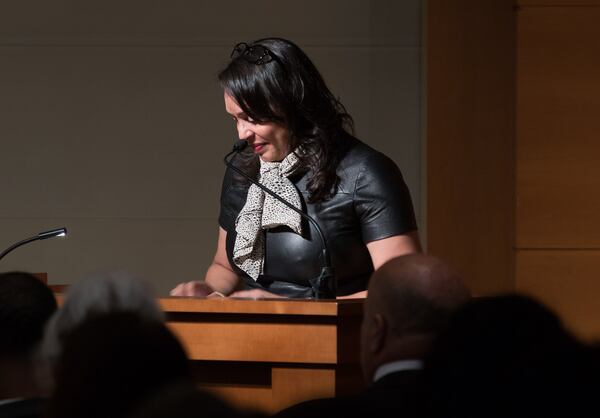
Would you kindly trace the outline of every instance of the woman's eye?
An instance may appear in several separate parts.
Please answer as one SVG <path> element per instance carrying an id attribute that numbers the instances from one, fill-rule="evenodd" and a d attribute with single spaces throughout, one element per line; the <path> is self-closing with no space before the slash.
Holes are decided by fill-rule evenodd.
<path id="1" fill-rule="evenodd" d="M 237 124 L 241 121 L 252 124 L 256 124 L 256 121 L 252 118 L 248 116 L 244 115 L 240 116 L 232 116 L 233 121 Z"/>

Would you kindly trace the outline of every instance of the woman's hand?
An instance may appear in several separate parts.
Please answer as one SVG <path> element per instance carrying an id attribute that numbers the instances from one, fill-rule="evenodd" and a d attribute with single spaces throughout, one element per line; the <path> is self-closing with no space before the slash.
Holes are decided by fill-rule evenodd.
<path id="1" fill-rule="evenodd" d="M 170 291 L 170 296 L 182 296 L 206 298 L 207 297 L 223 297 L 232 292 L 238 285 L 239 279 L 236 273 L 232 271 L 227 258 L 226 249 L 226 240 L 227 232 L 220 227 L 217 245 L 217 250 L 214 258 L 206 273 L 204 281 L 193 281 L 182 283 L 178 285 Z"/>
<path id="2" fill-rule="evenodd" d="M 260 289 L 251 289 L 249 290 L 243 290 L 232 293 L 229 297 L 236 298 L 262 299 L 269 298 L 283 298 L 285 297 Z"/>
<path id="3" fill-rule="evenodd" d="M 190 281 L 178 285 L 170 291 L 170 296 L 180 296 L 197 297 L 204 298 L 208 296 L 214 292 L 212 288 L 203 281 Z"/>

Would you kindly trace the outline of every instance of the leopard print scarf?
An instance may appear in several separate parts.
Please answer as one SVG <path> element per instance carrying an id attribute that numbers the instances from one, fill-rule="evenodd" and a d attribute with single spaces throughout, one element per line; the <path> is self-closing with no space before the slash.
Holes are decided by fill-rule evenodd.
<path id="1" fill-rule="evenodd" d="M 255 280 L 263 273 L 265 246 L 265 235 L 264 230 L 281 226 L 287 226 L 294 232 L 301 235 L 301 218 L 299 214 L 265 192 L 255 185 L 251 185 L 248 191 L 246 203 L 240 212 L 236 220 L 236 230 L 237 234 L 232 257 L 235 264 Z M 287 177 L 297 169 L 299 164 L 299 159 L 295 152 L 291 152 L 282 162 L 267 162 L 260 160 L 260 171 L 259 182 L 270 189 L 297 208 L 301 209 L 301 202 L 299 193 L 292 183 Z"/>

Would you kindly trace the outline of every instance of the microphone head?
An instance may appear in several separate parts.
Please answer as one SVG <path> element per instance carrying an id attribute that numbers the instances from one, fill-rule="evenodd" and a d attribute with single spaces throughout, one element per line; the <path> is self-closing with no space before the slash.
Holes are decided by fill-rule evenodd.
<path id="1" fill-rule="evenodd" d="M 67 235 L 67 229 L 64 227 L 60 228 L 59 228 L 47 231 L 41 232 L 38 234 L 38 239 L 45 239 L 54 237 L 58 237 Z"/>
<path id="2" fill-rule="evenodd" d="M 236 141 L 233 147 L 233 151 L 237 152 L 241 152 L 243 150 L 248 146 L 248 142 L 244 140 L 240 140 Z"/>

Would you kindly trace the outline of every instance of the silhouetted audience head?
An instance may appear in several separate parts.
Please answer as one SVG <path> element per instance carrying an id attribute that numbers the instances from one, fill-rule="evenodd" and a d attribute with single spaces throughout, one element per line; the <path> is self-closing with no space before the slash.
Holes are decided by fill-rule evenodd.
<path id="1" fill-rule="evenodd" d="M 457 311 L 447 328 L 436 341 L 426 368 L 427 379 L 430 385 L 432 416 L 439 417 L 492 416 L 497 417 L 532 416 L 572 416 L 580 405 L 581 373 L 585 368 L 584 351 L 578 341 L 565 330 L 556 315 L 529 297 L 513 295 L 474 299 Z"/>
<path id="2" fill-rule="evenodd" d="M 80 325 L 65 335 L 63 348 L 56 367 L 56 385 L 54 394 L 49 403 L 48 417 L 64 418 L 105 417 L 126 417 L 149 394 L 161 386 L 172 382 L 190 379 L 188 360 L 180 343 L 164 324 L 143 317 L 133 312 L 122 312 L 106 314 L 92 314 Z"/>
<path id="3" fill-rule="evenodd" d="M 63 305 L 55 314 L 48 323 L 38 357 L 39 363 L 39 374 L 38 378 L 45 389 L 46 394 L 51 395 L 53 388 L 53 373 L 54 365 L 61 353 L 64 336 L 82 323 L 90 316 L 104 313 L 121 312 L 134 312 L 141 317 L 161 323 L 165 320 L 164 314 L 158 305 L 152 291 L 146 283 L 137 279 L 126 273 L 119 272 L 97 275 L 81 280 L 70 287 L 66 295 Z"/>
<path id="4" fill-rule="evenodd" d="M 366 380 L 370 383 L 377 368 L 383 363 L 405 359 L 422 359 L 429 348 L 433 336 L 443 328 L 453 311 L 471 296 L 459 275 L 444 262 L 434 257 L 421 254 L 412 254 L 393 259 L 385 264 L 372 275 L 369 285 L 361 332 L 361 361 Z"/>
<path id="5" fill-rule="evenodd" d="M 56 300 L 51 290 L 37 278 L 29 273 L 17 272 L 0 273 L 0 399 L 13 397 L 36 396 L 38 391 L 35 384 L 32 361 L 32 354 L 40 342 L 43 334 L 43 330 L 46 323 L 57 308 Z"/>
<path id="6" fill-rule="evenodd" d="M 306 401 L 280 411 L 276 416 L 282 418 L 327 417 L 421 417 L 424 409 L 423 361 L 431 346 L 434 336 L 445 326 L 454 310 L 469 299 L 470 295 L 459 275 L 446 264 L 437 258 L 421 254 L 410 254 L 390 260 L 373 273 L 370 280 L 361 329 L 361 363 L 367 388 L 359 394 Z"/>

